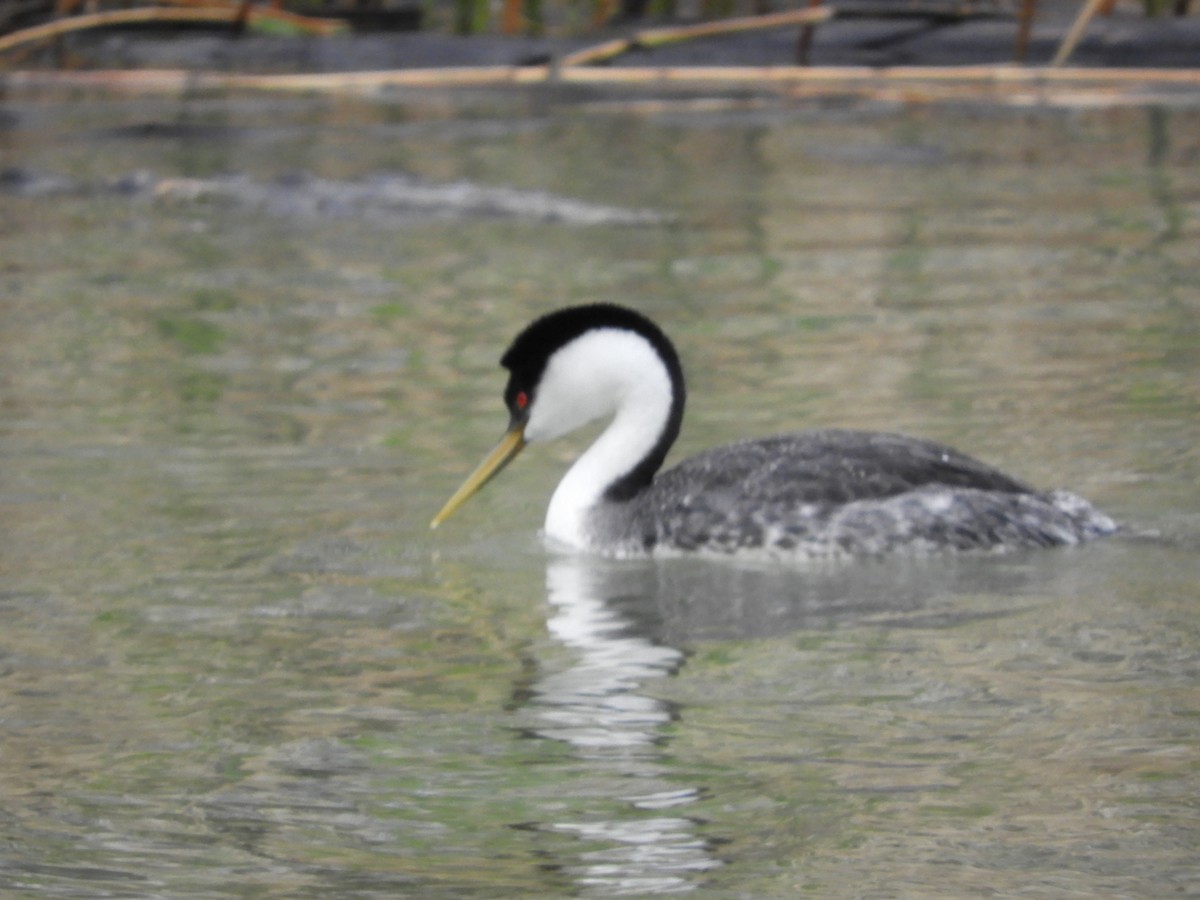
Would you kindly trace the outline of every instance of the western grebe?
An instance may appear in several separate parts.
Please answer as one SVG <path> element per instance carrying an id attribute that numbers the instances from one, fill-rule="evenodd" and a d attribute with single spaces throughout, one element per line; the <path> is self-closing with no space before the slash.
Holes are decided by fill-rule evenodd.
<path id="1" fill-rule="evenodd" d="M 511 373 L 503 396 L 511 417 L 507 433 L 433 519 L 436 528 L 529 444 L 550 441 L 595 420 L 611 417 L 611 423 L 568 470 L 551 498 L 545 522 L 545 537 L 566 547 L 614 556 L 701 553 L 816 558 L 946 550 L 993 550 L 1073 544 L 1116 531 L 1115 523 L 1080 497 L 1065 491 L 1043 492 L 939 443 L 894 434 L 846 430 L 813 430 L 742 442 L 707 450 L 656 476 L 680 429 L 685 401 L 683 371 L 674 347 L 662 331 L 643 315 L 617 305 L 597 304 L 562 309 L 540 317 L 517 336 L 500 361 Z"/>

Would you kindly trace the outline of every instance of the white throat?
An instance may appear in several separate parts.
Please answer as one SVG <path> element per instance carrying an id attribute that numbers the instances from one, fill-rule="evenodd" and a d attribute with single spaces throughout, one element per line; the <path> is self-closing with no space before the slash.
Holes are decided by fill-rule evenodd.
<path id="1" fill-rule="evenodd" d="M 524 434 L 531 444 L 551 440 L 597 419 L 612 416 L 612 422 L 570 468 L 552 495 L 545 522 L 545 537 L 574 548 L 587 548 L 591 542 L 587 517 L 612 484 L 633 470 L 652 451 L 669 419 L 673 392 L 669 371 L 648 341 L 636 333 L 619 329 L 600 329 L 588 332 L 551 355 L 540 381 Z"/>

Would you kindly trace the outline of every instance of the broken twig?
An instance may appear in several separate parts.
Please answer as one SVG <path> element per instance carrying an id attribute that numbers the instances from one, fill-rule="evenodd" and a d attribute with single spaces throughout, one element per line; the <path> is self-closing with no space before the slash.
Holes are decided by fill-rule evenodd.
<path id="1" fill-rule="evenodd" d="M 160 7 L 146 7 L 70 16 L 41 25 L 25 28 L 0 37 L 0 53 L 27 43 L 54 38 L 70 32 L 105 27 L 152 22 L 207 22 L 233 24 L 245 15 L 249 22 L 264 21 L 281 22 L 313 34 L 328 35 L 345 29 L 347 25 L 339 20 L 310 18 L 271 8 L 250 7 L 248 13 L 241 5 L 227 4 L 198 7 L 186 6 L 182 8 Z"/>
<path id="2" fill-rule="evenodd" d="M 628 38 L 616 39 L 566 55 L 559 62 L 563 68 L 603 62 L 636 48 L 650 48 L 670 43 L 750 30 L 766 29 L 796 25 L 810 25 L 826 21 L 834 15 L 832 9 L 817 7 L 760 16 L 746 17 L 714 21 L 688 26 L 650 29 L 639 32 Z"/>

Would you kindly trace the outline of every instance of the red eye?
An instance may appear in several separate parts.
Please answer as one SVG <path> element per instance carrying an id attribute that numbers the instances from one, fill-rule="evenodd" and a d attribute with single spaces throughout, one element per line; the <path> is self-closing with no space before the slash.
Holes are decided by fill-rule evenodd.
<path id="1" fill-rule="evenodd" d="M 518 409 L 523 410 L 527 407 L 529 399 L 527 393 L 523 391 L 519 391 L 514 399 Z"/>

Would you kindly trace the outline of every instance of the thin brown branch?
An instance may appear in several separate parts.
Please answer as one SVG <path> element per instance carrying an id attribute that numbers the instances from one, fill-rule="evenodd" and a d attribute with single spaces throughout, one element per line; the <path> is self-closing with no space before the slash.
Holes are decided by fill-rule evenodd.
<path id="1" fill-rule="evenodd" d="M 591 64 L 608 60 L 637 47 L 646 48 L 659 46 L 670 43 L 752 30 L 766 29 L 797 25 L 810 25 L 826 21 L 835 14 L 828 8 L 819 7 L 794 10 L 773 14 L 712 21 L 688 26 L 651 29 L 638 32 L 629 38 L 613 40 L 569 54 L 560 60 L 560 66 L 567 67 Z"/>
<path id="2" fill-rule="evenodd" d="M 77 31 L 105 27 L 152 22 L 208 22 L 228 24 L 235 23 L 242 11 L 241 6 L 232 4 L 193 7 L 188 0 L 174 0 L 182 4 L 182 8 L 164 7 L 145 7 L 69 16 L 45 24 L 22 29 L 0 37 L 0 53 L 30 42 L 46 40 Z M 294 27 L 316 34 L 327 35 L 344 29 L 346 25 L 341 21 L 300 16 L 280 10 L 253 7 L 248 10 L 248 21 L 268 20 L 285 22 Z"/>
<path id="3" fill-rule="evenodd" d="M 1051 62 L 1050 66 L 1057 67 L 1063 65 L 1069 57 L 1082 37 L 1090 21 L 1104 4 L 1107 0 L 1087 0 L 1074 21 Z"/>
<path id="4" fill-rule="evenodd" d="M 1122 69 L 1023 67 L 1008 65 L 874 68 L 870 67 L 591 67 L 503 66 L 270 75 L 174 70 L 93 71 L 89 72 L 28 71 L 0 74 L 0 90 L 9 93 L 27 88 L 78 87 L 124 92 L 176 95 L 197 89 L 370 94 L 396 87 L 444 89 L 457 87 L 544 84 L 557 80 L 568 83 L 651 88 L 656 91 L 683 90 L 686 97 L 693 86 L 752 86 L 794 98 L 849 94 L 892 98 L 905 103 L 935 103 L 948 100 L 996 103 L 1102 106 L 1147 102 L 1147 98 L 1177 96 L 1180 89 L 1200 90 L 1200 69 Z"/>

